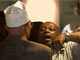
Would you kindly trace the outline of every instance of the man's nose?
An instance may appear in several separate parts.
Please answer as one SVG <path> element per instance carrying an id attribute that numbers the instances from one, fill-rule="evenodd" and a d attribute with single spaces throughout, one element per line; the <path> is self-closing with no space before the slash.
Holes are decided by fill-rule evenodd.
<path id="1" fill-rule="evenodd" d="M 46 33 L 50 33 L 49 29 L 47 29 L 43 32 Z"/>

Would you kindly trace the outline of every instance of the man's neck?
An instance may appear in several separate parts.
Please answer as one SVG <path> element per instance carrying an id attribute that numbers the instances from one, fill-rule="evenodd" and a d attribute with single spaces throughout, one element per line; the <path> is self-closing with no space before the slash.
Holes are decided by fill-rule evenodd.
<path id="1" fill-rule="evenodd" d="M 23 36 L 22 35 L 21 40 L 29 40 L 25 37 L 27 36 Z"/>

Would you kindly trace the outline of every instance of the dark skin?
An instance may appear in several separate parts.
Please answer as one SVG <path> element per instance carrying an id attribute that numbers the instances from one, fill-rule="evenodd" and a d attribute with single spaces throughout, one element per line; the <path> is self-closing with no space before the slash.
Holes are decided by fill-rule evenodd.
<path id="1" fill-rule="evenodd" d="M 76 42 L 76 43 L 80 44 L 80 32 L 72 32 L 74 33 L 69 33 L 70 35 L 70 39 L 66 39 L 65 36 L 66 38 L 66 34 L 65 33 L 63 34 L 58 35 L 54 41 L 52 43 L 52 50 L 55 52 L 53 53 L 58 53 L 58 51 L 59 51 L 63 48 L 63 44 L 68 42 L 71 41 Z"/>
<path id="2" fill-rule="evenodd" d="M 59 52 L 63 47 L 64 41 L 65 43 L 65 38 L 66 34 L 61 34 L 57 36 L 54 40 L 51 45 L 52 46 L 53 54 L 53 55 Z"/>
<path id="3" fill-rule="evenodd" d="M 76 32 L 80 32 L 80 27 L 78 27 L 73 31 Z"/>
<path id="4" fill-rule="evenodd" d="M 68 40 L 73 41 L 77 43 L 80 44 L 80 32 L 72 32 L 74 33 L 70 33 L 71 38 Z"/>
<path id="5" fill-rule="evenodd" d="M 53 39 L 54 42 L 54 40 L 59 33 L 59 29 L 54 23 L 50 22 L 46 22 L 42 24 L 40 28 L 38 38 L 38 42 L 46 45 L 51 45 Z"/>

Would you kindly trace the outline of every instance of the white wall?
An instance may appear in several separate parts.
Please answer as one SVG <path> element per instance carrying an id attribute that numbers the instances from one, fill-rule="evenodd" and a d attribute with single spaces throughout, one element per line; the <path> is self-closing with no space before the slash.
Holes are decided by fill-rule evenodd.
<path id="1" fill-rule="evenodd" d="M 28 13 L 30 18 L 33 22 L 36 21 L 40 21 L 44 22 L 49 21 L 56 23 L 58 26 L 59 24 L 59 1 L 57 0 L 28 0 L 26 5 Z"/>
<path id="2" fill-rule="evenodd" d="M 36 21 L 40 21 L 44 22 L 49 21 L 53 22 L 59 26 L 59 0 L 23 0 L 24 2 L 27 1 L 26 5 L 28 13 L 30 18 L 33 22 Z M 1 0 L 0 3 L 0 10 L 2 11 L 8 6 L 16 1 L 18 0 L 12 0 L 14 1 L 10 0 L 11 1 L 7 0 Z"/>

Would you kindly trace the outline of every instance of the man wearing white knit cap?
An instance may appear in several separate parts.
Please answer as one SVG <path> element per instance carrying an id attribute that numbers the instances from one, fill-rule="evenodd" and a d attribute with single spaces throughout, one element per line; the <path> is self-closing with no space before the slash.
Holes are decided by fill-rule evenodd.
<path id="1" fill-rule="evenodd" d="M 51 49 L 45 46 L 38 43 L 32 42 L 28 40 L 28 38 L 30 34 L 31 27 L 31 23 L 29 19 L 26 11 L 25 10 L 25 4 L 19 1 L 16 2 L 16 3 L 10 6 L 4 10 L 5 15 L 6 19 L 6 27 L 9 33 L 8 37 L 4 41 L 0 43 L 0 53 L 1 51 L 0 56 L 0 60 L 50 60 L 50 54 L 51 56 L 50 52 L 51 54 Z"/>

